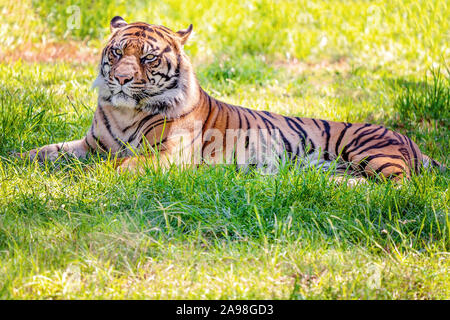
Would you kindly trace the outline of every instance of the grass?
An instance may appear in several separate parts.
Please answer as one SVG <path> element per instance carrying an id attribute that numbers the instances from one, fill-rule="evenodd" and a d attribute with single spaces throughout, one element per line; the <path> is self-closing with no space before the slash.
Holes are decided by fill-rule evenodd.
<path id="1" fill-rule="evenodd" d="M 98 158 L 41 165 L 12 160 L 10 152 L 83 136 L 89 126 L 96 103 L 96 92 L 89 89 L 97 71 L 94 63 L 77 61 L 27 62 L 27 49 L 33 54 L 33 46 L 70 42 L 99 51 L 111 17 L 119 13 L 129 21 L 139 19 L 182 29 L 192 22 L 197 34 L 185 48 L 193 59 L 201 85 L 216 97 L 234 104 L 287 114 L 333 120 L 384 124 L 410 136 L 426 154 L 449 166 L 449 110 L 448 34 L 449 8 L 445 1 L 418 2 L 344 1 L 332 4 L 326 1 L 308 2 L 257 1 L 233 3 L 196 1 L 153 3 L 104 2 L 104 10 L 90 9 L 90 1 L 40 2 L 24 1 L 14 7 L 12 1 L 0 0 L 0 10 L 5 13 L 0 69 L 0 297 L 4 299 L 120 299 L 125 298 L 188 299 L 448 299 L 450 295 L 449 256 L 450 238 L 448 172 L 427 172 L 398 187 L 390 183 L 371 183 L 353 188 L 332 184 L 325 173 L 293 170 L 287 165 L 276 175 L 237 172 L 233 167 L 202 167 L 196 170 L 150 170 L 144 175 L 117 174 L 108 163 Z M 68 4 L 80 6 L 83 24 L 77 30 L 67 30 L 64 17 Z M 18 23 L 23 15 L 28 17 L 21 30 Z"/>

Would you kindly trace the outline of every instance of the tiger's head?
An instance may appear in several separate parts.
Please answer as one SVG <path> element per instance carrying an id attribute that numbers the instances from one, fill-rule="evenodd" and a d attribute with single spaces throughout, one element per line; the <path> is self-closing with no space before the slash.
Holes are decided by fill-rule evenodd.
<path id="1" fill-rule="evenodd" d="M 161 114 L 175 117 L 181 113 L 183 107 L 189 104 L 189 100 L 195 99 L 198 89 L 196 88 L 197 82 L 189 60 L 183 51 L 183 47 L 192 31 L 192 24 L 187 29 L 174 32 L 163 26 L 155 25 L 139 22 L 129 24 L 117 16 L 112 19 L 110 24 L 111 36 L 106 46 L 103 50 L 99 70 L 99 74 L 93 86 L 99 87 L 99 104 L 108 104 L 118 108 L 125 108 L 143 110 L 155 114 Z"/>

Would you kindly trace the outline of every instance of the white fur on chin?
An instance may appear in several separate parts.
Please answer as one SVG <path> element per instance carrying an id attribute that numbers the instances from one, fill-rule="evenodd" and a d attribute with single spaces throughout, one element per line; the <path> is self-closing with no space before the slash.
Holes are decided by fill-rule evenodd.
<path id="1" fill-rule="evenodd" d="M 114 95 L 111 100 L 111 104 L 115 107 L 122 108 L 136 109 L 137 105 L 136 101 L 132 98 L 124 96 L 125 95 Z"/>
<path id="2" fill-rule="evenodd" d="M 124 95 L 119 94 L 111 96 L 111 105 L 118 108 L 124 108 L 135 109 L 137 106 L 137 102 L 133 98 L 124 96 Z M 105 97 L 109 97 L 112 94 L 103 77 L 99 74 L 93 83 L 92 88 L 99 88 L 99 102 L 104 102 Z"/>

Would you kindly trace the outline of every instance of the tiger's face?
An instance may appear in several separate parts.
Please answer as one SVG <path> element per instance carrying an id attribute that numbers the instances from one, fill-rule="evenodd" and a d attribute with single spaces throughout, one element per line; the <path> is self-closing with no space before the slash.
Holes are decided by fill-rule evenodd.
<path id="1" fill-rule="evenodd" d="M 183 52 L 182 48 L 192 30 L 192 24 L 188 29 L 174 32 L 163 26 L 158 26 L 140 22 L 128 24 L 120 17 L 114 17 L 111 21 L 110 27 L 112 35 L 102 54 L 98 77 L 94 85 L 99 87 L 99 103 L 108 103 L 118 108 L 141 109 L 155 113 L 162 112 L 181 99 L 186 89 L 186 81 L 183 81 L 183 70 L 190 67 Z"/>

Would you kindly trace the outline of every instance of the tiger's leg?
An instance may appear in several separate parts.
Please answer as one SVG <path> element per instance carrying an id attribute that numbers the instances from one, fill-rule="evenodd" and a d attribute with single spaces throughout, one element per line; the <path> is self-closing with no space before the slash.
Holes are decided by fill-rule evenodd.
<path id="1" fill-rule="evenodd" d="M 16 153 L 15 155 L 18 157 L 28 159 L 31 161 L 38 159 L 38 161 L 45 161 L 43 160 L 55 161 L 59 156 L 63 154 L 67 154 L 73 157 L 80 158 L 84 158 L 91 148 L 87 145 L 86 138 L 83 139 L 67 142 L 58 143 L 44 146 L 43 147 L 34 149 L 24 153 Z"/>
<path id="2" fill-rule="evenodd" d="M 359 166 L 363 171 L 362 173 L 370 177 L 376 176 L 382 178 L 393 180 L 399 182 L 404 178 L 410 177 L 411 169 L 403 155 L 399 152 L 389 152 L 383 153 L 383 149 L 382 151 L 377 153 L 373 152 L 364 155 L 364 157 L 359 159 L 352 159 L 359 164 Z"/>

